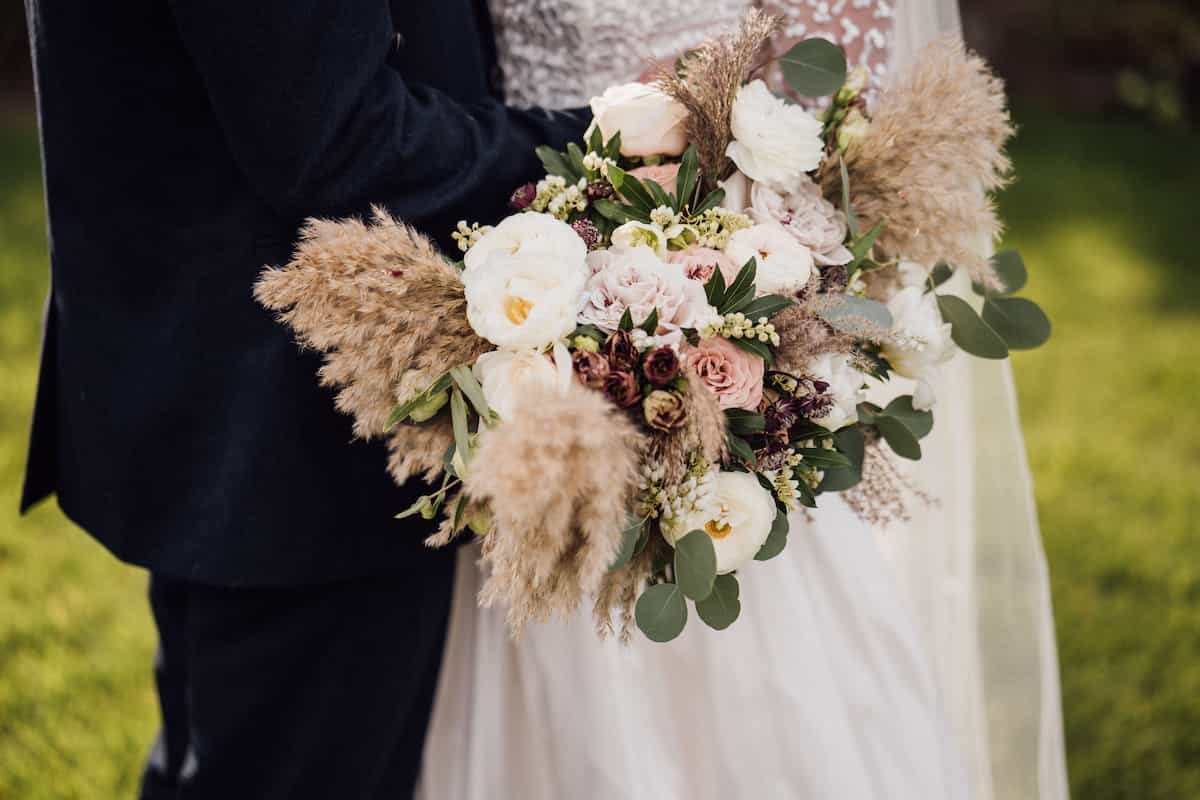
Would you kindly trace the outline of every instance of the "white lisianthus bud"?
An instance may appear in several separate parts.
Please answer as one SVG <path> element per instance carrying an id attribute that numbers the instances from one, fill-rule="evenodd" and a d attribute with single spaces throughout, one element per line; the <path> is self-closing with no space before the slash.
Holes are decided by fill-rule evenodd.
<path id="1" fill-rule="evenodd" d="M 741 88 L 732 108 L 731 127 L 734 138 L 725 153 L 750 180 L 764 182 L 781 191 L 790 191 L 804 174 L 818 167 L 824 154 L 821 123 L 801 106 L 791 105 L 771 93 L 763 81 L 755 80 Z"/>
<path id="2" fill-rule="evenodd" d="M 684 124 L 688 114 L 685 108 L 664 92 L 651 84 L 629 83 L 608 88 L 602 95 L 591 99 L 590 104 L 596 126 L 606 141 L 619 131 L 621 135 L 621 154 L 627 157 L 646 157 L 658 155 L 678 156 L 683 153 L 687 146 Z"/>
<path id="3" fill-rule="evenodd" d="M 846 152 L 866 135 L 870 126 L 869 120 L 856 108 L 851 108 L 838 129 L 837 138 L 837 146 L 840 151 Z"/>

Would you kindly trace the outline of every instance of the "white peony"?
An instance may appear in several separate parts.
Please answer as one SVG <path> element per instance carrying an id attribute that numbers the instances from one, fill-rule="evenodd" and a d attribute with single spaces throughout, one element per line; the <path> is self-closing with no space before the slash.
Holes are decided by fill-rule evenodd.
<path id="1" fill-rule="evenodd" d="M 664 536 L 673 546 L 678 539 L 694 530 L 702 530 L 711 537 L 716 554 L 718 575 L 733 572 L 752 561 L 768 537 L 776 516 L 776 507 L 772 494 L 763 488 L 752 473 L 720 471 L 715 474 L 705 500 L 674 525 L 663 528 Z"/>
<path id="2" fill-rule="evenodd" d="M 817 168 L 824 154 L 821 123 L 812 115 L 799 106 L 789 104 L 771 93 L 763 81 L 755 80 L 741 88 L 732 108 L 731 127 L 734 139 L 728 146 L 726 154 L 746 176 L 757 182 L 762 182 L 782 191 L 793 190 L 805 173 Z"/>
<path id="3" fill-rule="evenodd" d="M 614 332 L 627 308 L 635 324 L 641 324 L 655 309 L 658 313 L 658 334 L 678 332 L 682 328 L 700 328 L 716 319 L 716 312 L 708 303 L 703 284 L 688 278 L 678 266 L 662 262 L 649 247 L 640 247 L 594 251 L 587 256 L 587 262 L 593 273 L 587 284 L 578 320 Z"/>
<path id="4" fill-rule="evenodd" d="M 719 183 L 719 187 L 724 190 L 725 194 L 720 205 L 725 209 L 739 213 L 745 212 L 750 206 L 751 201 L 752 183 L 743 172 L 735 170 L 733 174 Z"/>
<path id="5" fill-rule="evenodd" d="M 688 113 L 685 108 L 664 92 L 652 85 L 640 83 L 629 83 L 608 88 L 601 96 L 591 98 L 590 105 L 595 123 L 606 141 L 619 131 L 621 135 L 621 154 L 627 157 L 642 157 L 656 155 L 678 156 L 688 147 L 684 125 Z"/>
<path id="6" fill-rule="evenodd" d="M 853 254 L 843 245 L 847 232 L 846 216 L 823 197 L 819 187 L 805 175 L 794 191 L 784 194 L 763 183 L 755 183 L 751 191 L 751 206 L 748 213 L 756 222 L 778 224 L 811 251 L 815 263 L 822 265 L 844 265 L 853 260 Z"/>
<path id="7" fill-rule="evenodd" d="M 854 423 L 858 420 L 857 405 L 865 399 L 864 381 L 866 376 L 852 365 L 848 355 L 835 353 L 826 353 L 809 361 L 805 375 L 828 384 L 826 392 L 834 401 L 824 417 L 811 419 L 814 423 L 831 431 L 835 431 Z"/>
<path id="8" fill-rule="evenodd" d="M 508 350 L 541 350 L 574 330 L 579 300 L 587 280 L 586 245 L 568 225 L 549 216 L 535 213 L 523 213 L 508 218 L 479 240 L 466 254 L 463 274 L 468 320 L 475 332 L 498 347 Z"/>
<path id="9" fill-rule="evenodd" d="M 889 302 L 888 307 L 893 319 L 893 340 L 884 345 L 882 353 L 897 374 L 915 380 L 917 385 L 913 395 L 913 406 L 923 411 L 931 408 L 935 400 L 932 385 L 938 374 L 938 367 L 954 356 L 956 349 L 951 338 L 951 325 L 942 319 L 934 293 L 926 293 L 920 288 L 912 286 L 901 289 Z"/>
<path id="10" fill-rule="evenodd" d="M 483 354 L 476 361 L 473 372 L 482 389 L 488 405 L 502 419 L 511 419 L 518 399 L 532 387 L 544 387 L 565 394 L 570 387 L 573 376 L 570 354 L 561 343 L 556 343 L 553 360 L 546 354 L 533 351 L 512 352 L 500 350 Z"/>
<path id="11" fill-rule="evenodd" d="M 732 234 L 724 251 L 740 268 L 753 257 L 757 261 L 756 278 L 756 287 L 758 294 L 792 294 L 807 284 L 814 269 L 814 260 L 810 251 L 780 226 L 772 224 L 759 224 Z"/>

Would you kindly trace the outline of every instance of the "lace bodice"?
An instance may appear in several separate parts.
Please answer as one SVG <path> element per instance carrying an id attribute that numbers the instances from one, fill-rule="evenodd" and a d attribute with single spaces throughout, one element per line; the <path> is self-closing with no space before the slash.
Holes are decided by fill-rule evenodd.
<path id="1" fill-rule="evenodd" d="M 707 37 L 731 29 L 750 5 L 759 5 L 786 19 L 783 31 L 773 48 L 781 53 L 799 39 L 820 35 L 845 46 L 851 63 L 868 65 L 873 85 L 878 85 L 886 72 L 894 3 L 902 0 L 644 0 L 489 0 L 496 32 L 498 53 L 508 102 L 514 105 L 559 108 L 580 106 L 611 85 L 636 79 L 652 60 L 671 59 Z"/>

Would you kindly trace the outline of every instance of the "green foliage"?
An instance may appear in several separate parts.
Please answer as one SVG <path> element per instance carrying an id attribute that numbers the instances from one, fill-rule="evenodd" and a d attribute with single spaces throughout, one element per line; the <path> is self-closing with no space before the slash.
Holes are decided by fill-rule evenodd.
<path id="1" fill-rule="evenodd" d="M 697 601 L 705 599 L 711 593 L 716 575 L 716 556 L 711 537 L 704 530 L 693 530 L 676 541 L 674 558 L 675 578 L 680 589 L 690 600 Z"/>
<path id="2" fill-rule="evenodd" d="M 733 624 L 740 614 L 741 607 L 739 598 L 740 588 L 736 577 L 731 574 L 716 576 L 712 591 L 706 598 L 696 603 L 697 615 L 710 627 L 717 630 L 723 630 Z"/>
<path id="3" fill-rule="evenodd" d="M 755 560 L 762 561 L 770 560 L 781 553 L 786 547 L 789 530 L 789 523 L 786 509 L 777 507 L 777 513 L 770 532 L 759 551 L 755 556 Z"/>
<path id="4" fill-rule="evenodd" d="M 673 583 L 662 583 L 650 587 L 644 591 L 637 601 L 635 607 L 635 621 L 638 627 L 652 642 L 667 642 L 677 637 L 687 624 L 687 606 L 685 596 L 679 586 Z"/>
<path id="5" fill-rule="evenodd" d="M 837 304 L 820 311 L 820 317 L 839 330 L 852 334 L 857 333 L 863 320 L 885 329 L 890 329 L 893 324 L 893 319 L 887 307 L 876 301 L 852 295 L 841 295 L 836 298 Z"/>
<path id="6" fill-rule="evenodd" d="M 799 42 L 778 60 L 786 81 L 798 94 L 810 97 L 820 97 L 834 94 L 845 83 L 847 68 L 845 53 L 841 47 L 819 38 L 811 38 Z"/>

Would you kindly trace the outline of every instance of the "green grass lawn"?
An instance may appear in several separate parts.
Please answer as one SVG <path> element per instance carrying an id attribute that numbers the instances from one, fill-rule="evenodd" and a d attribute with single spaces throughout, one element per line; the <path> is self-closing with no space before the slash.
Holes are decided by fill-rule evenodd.
<path id="1" fill-rule="evenodd" d="M 1200 139 L 1151 131 L 1134 124 L 1056 118 L 1029 112 L 1013 150 L 1021 179 L 1001 201 L 1012 230 L 1008 243 L 1022 248 L 1032 272 L 1028 295 L 1042 301 L 1057 325 L 1051 345 L 1015 359 L 1056 604 L 1073 793 L 1082 800 L 1200 798 L 1200 424 L 1200 363 L 1192 352 L 1200 339 L 1200 264 L 1188 245 L 1198 229 L 1195 194 L 1200 185 Z M 42 201 L 35 140 L 29 124 L 0 129 L 0 506 L 0 798 L 109 798 L 133 796 L 141 758 L 156 723 L 151 674 L 153 639 L 141 574 L 118 564 L 49 506 L 20 521 L 15 516 L 34 381 L 39 321 L 47 274 Z"/>

